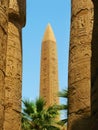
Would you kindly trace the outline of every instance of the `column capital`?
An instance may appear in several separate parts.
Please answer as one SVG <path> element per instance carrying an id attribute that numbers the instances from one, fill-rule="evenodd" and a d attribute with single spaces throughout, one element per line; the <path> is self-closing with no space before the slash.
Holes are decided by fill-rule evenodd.
<path id="1" fill-rule="evenodd" d="M 26 18 L 26 0 L 9 0 L 9 20 L 14 20 L 20 23 L 22 27 L 25 26 Z"/>

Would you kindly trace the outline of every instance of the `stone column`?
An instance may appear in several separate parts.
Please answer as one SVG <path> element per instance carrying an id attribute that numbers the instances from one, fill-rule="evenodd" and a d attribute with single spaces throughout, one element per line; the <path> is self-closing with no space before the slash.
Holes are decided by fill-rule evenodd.
<path id="1" fill-rule="evenodd" d="M 91 86 L 92 84 L 91 89 L 91 104 L 92 108 L 91 106 L 92 110 L 92 123 L 91 130 L 98 130 L 98 42 L 97 44 L 98 38 L 98 0 L 92 0 L 94 4 L 94 24 L 93 28 L 92 41 L 92 52 L 91 67 Z"/>
<path id="2" fill-rule="evenodd" d="M 9 14 L 8 31 L 8 35 L 7 48 L 6 65 L 6 70 L 5 87 L 5 115 L 4 130 L 21 130 L 21 113 L 20 115 L 21 109 L 21 102 L 22 80 L 22 36 L 21 32 L 22 28 L 25 24 L 25 0 L 10 0 L 9 5 Z"/>
<path id="3" fill-rule="evenodd" d="M 68 130 L 89 130 L 90 128 L 90 120 L 91 110 L 90 93 L 91 89 L 90 91 L 91 85 L 90 86 L 91 77 L 91 73 L 90 75 L 91 69 L 91 46 L 92 37 L 93 19 L 93 4 L 91 0 L 72 0 L 72 12 L 71 31 L 70 49 L 69 62 L 69 89 L 68 87 L 69 93 L 69 99 L 68 103 L 69 107 L 68 114 Z"/>
<path id="4" fill-rule="evenodd" d="M 8 26 L 8 0 L 1 0 L 0 3 L 0 130 L 3 130 L 4 114 L 4 83 L 5 75 L 6 59 L 6 50 L 7 42 Z"/>

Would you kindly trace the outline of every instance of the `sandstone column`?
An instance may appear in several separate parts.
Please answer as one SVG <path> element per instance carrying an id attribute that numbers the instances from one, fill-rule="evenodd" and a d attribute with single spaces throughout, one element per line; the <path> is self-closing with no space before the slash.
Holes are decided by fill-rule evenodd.
<path id="1" fill-rule="evenodd" d="M 7 48 L 6 65 L 6 70 L 5 87 L 5 115 L 4 130 L 21 130 L 21 117 L 20 113 L 21 109 L 21 95 L 22 87 L 21 89 L 22 83 L 22 33 L 21 35 L 22 28 L 25 24 L 25 0 L 10 0 L 9 5 L 9 14 L 8 31 L 8 35 Z"/>
<path id="2" fill-rule="evenodd" d="M 7 32 L 8 28 L 8 0 L 1 0 L 0 3 L 0 130 L 3 130 L 4 114 L 4 83 L 5 75 L 6 59 L 6 50 L 7 42 L 7 38 L 8 30 Z"/>
<path id="3" fill-rule="evenodd" d="M 90 70 L 91 58 L 91 43 L 92 37 L 93 19 L 93 4 L 91 0 L 72 0 L 72 12 L 71 31 L 70 49 L 69 62 L 69 89 L 68 87 L 69 93 L 69 99 L 68 103 L 69 107 L 68 114 L 68 130 L 89 130 L 90 128 L 90 124 L 91 106 L 90 98 L 91 78 L 90 74 L 91 68 Z"/>
<path id="4" fill-rule="evenodd" d="M 50 25 L 49 23 L 46 29 L 42 43 L 41 60 L 41 64 L 40 81 L 40 96 L 44 98 L 46 102 L 46 106 L 49 107 L 51 105 L 55 104 L 59 104 L 59 99 L 57 95 L 59 87 L 58 80 L 58 64 L 57 57 L 56 40 L 54 34 Z"/>

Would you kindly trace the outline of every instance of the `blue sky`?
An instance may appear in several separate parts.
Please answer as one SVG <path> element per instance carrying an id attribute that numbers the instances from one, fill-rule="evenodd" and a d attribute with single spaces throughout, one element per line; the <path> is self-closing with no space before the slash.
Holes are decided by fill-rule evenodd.
<path id="1" fill-rule="evenodd" d="M 39 95 L 40 75 L 40 68 L 41 48 L 41 44 L 43 37 L 45 29 L 48 23 L 50 23 L 52 27 L 56 38 L 58 51 L 58 63 L 59 69 L 58 67 L 59 75 L 59 84 L 60 90 L 67 88 L 67 84 L 68 66 L 68 57 L 69 45 L 70 17 L 70 8 L 71 4 L 70 0 L 27 0 L 27 7 L 26 25 L 22 32 L 23 32 L 23 38 L 22 42 L 23 50 L 23 77 L 22 96 L 23 98 L 27 98 L 35 100 Z"/>

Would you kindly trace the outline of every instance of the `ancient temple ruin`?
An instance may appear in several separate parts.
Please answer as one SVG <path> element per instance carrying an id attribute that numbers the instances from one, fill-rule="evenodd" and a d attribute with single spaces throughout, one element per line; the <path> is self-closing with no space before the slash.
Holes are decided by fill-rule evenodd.
<path id="1" fill-rule="evenodd" d="M 22 88 L 21 90 L 22 82 L 22 27 L 24 27 L 25 23 L 25 13 L 26 7 L 25 9 L 26 3 L 26 1 L 24 0 L 1 0 L 0 5 L 0 58 L 1 56 L 0 61 L 0 130 L 21 130 L 21 114 L 20 116 L 21 108 L 21 94 Z"/>
<path id="2" fill-rule="evenodd" d="M 69 61 L 69 83 L 68 88 L 69 92 L 69 96 L 68 107 L 69 105 L 68 114 L 68 130 L 90 130 L 88 129 L 94 130 L 98 130 L 98 73 L 98 46 L 97 41 L 98 37 L 97 33 L 98 29 L 98 23 L 97 25 L 98 19 L 98 14 L 97 16 L 98 10 L 98 1 L 96 0 L 82 0 L 76 1 L 78 0 L 72 0 L 72 13 L 71 20 L 72 18 L 71 25 L 71 35 L 70 42 Z"/>
<path id="3" fill-rule="evenodd" d="M 98 43 L 97 45 L 98 37 L 98 0 L 72 0 L 72 10 L 71 33 L 70 44 L 69 67 L 69 81 L 68 90 L 69 98 L 68 103 L 69 107 L 68 112 L 68 130 L 98 130 Z M 25 11 L 26 1 L 24 0 L 0 0 L 0 130 L 21 130 L 21 119 L 20 115 L 21 107 L 21 102 L 22 70 L 22 29 L 25 25 L 25 19 L 26 15 Z"/>

